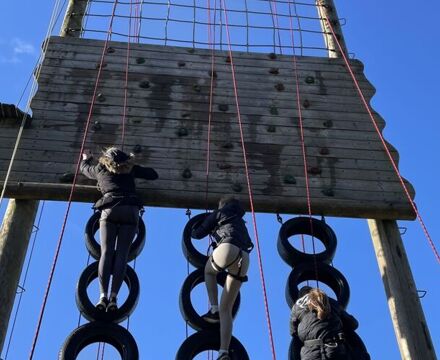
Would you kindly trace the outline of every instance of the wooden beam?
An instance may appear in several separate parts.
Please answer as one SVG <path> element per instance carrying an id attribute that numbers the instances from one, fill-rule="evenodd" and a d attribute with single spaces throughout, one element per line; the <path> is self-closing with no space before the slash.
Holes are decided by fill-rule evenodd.
<path id="1" fill-rule="evenodd" d="M 89 0 L 69 0 L 69 1 L 60 33 L 60 36 L 65 37 L 74 37 L 79 38 L 81 35 L 83 30 L 82 25 L 88 1 Z"/>
<path id="2" fill-rule="evenodd" d="M 368 222 L 378 263 L 388 302 L 389 309 L 393 323 L 395 332 L 401 355 L 403 360 L 437 360 L 432 341 L 420 302 L 415 283 L 406 253 L 396 221 L 382 220 L 375 220 L 369 219 Z"/>

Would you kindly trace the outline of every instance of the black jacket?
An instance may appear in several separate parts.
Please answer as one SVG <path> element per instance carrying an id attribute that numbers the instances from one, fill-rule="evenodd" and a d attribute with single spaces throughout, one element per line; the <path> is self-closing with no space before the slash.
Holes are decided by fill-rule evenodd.
<path id="1" fill-rule="evenodd" d="M 290 331 L 291 335 L 296 337 L 297 346 L 301 348 L 300 360 L 312 360 L 333 359 L 342 360 L 349 359 L 346 346 L 342 343 L 335 347 L 307 346 L 301 346 L 307 340 L 321 339 L 325 341 L 337 336 L 338 333 L 345 333 L 346 329 L 353 330 L 357 328 L 358 324 L 357 320 L 342 309 L 336 301 L 330 298 L 331 312 L 327 319 L 319 320 L 316 313 L 308 309 L 308 296 L 306 295 L 296 301 L 292 309 L 290 321 Z"/>
<path id="2" fill-rule="evenodd" d="M 118 174 L 108 171 L 103 164 L 91 165 L 92 158 L 81 161 L 80 168 L 81 172 L 87 177 L 97 181 L 97 188 L 104 196 L 95 203 L 94 208 L 97 209 L 101 209 L 113 206 L 117 204 L 122 205 L 133 205 L 142 206 L 142 201 L 137 197 L 136 192 L 135 178 L 141 178 L 149 180 L 154 180 L 158 178 L 158 175 L 155 170 L 151 168 L 134 165 L 130 173 L 122 173 Z"/>
<path id="3" fill-rule="evenodd" d="M 191 236 L 196 239 L 201 239 L 209 234 L 213 235 L 217 243 L 230 243 L 239 247 L 243 250 L 248 251 L 252 249 L 253 245 L 244 222 L 242 218 L 245 213 L 238 200 L 232 200 L 226 204 L 220 209 L 216 210 L 207 216 L 201 224 L 193 229 Z"/>

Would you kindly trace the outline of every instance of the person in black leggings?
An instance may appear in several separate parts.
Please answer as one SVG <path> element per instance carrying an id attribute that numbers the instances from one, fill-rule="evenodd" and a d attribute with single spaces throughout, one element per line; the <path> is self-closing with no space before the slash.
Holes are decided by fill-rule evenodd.
<path id="1" fill-rule="evenodd" d="M 93 209 L 101 211 L 100 224 L 101 255 L 98 268 L 100 291 L 100 299 L 96 306 L 100 310 L 113 311 L 117 309 L 117 296 L 125 276 L 128 254 L 132 241 L 138 230 L 139 212 L 143 205 L 142 201 L 136 194 L 135 177 L 150 180 L 158 179 L 158 175 L 154 169 L 133 164 L 135 156 L 127 154 L 115 147 L 109 147 L 100 158 L 97 165 L 92 165 L 92 155 L 83 152 L 80 167 L 81 172 L 87 177 L 97 181 L 97 186 L 103 196 L 94 204 Z M 111 276 L 113 275 L 110 296 L 108 296 L 109 285 Z"/>

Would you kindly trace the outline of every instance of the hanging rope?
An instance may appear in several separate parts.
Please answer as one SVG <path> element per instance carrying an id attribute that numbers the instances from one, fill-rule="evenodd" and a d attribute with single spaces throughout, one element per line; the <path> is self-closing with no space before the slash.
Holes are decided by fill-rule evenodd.
<path id="1" fill-rule="evenodd" d="M 113 21 L 118 1 L 115 0 L 110 21 L 106 39 L 104 44 L 99 67 L 89 111 L 85 126 L 84 133 L 76 166 L 73 180 L 67 206 L 55 253 L 49 276 L 48 282 L 46 288 L 42 305 L 40 312 L 36 329 L 29 356 L 29 360 L 33 358 L 45 309 L 54 274 L 58 259 L 65 230 L 67 224 L 67 220 L 69 215 L 74 192 L 79 172 L 82 155 L 84 151 L 94 106 L 96 99 L 100 79 L 108 43 L 111 37 Z"/>
<path id="2" fill-rule="evenodd" d="M 341 43 L 336 35 L 332 24 L 328 18 L 323 18 L 328 24 L 333 37 L 341 53 L 342 57 L 360 98 L 367 112 L 378 135 L 386 153 L 398 178 L 406 196 L 414 211 L 432 250 L 439 264 L 440 264 L 440 255 L 435 245 L 420 213 L 417 208 L 401 175 L 396 162 L 393 157 L 377 123 L 370 107 L 357 80 L 351 67 L 347 56 L 342 47 Z"/>
<path id="3" fill-rule="evenodd" d="M 241 141 L 246 178 L 250 204 L 252 214 L 253 226 L 257 251 L 260 275 L 263 290 L 263 294 L 265 310 L 269 334 L 269 338 L 273 360 L 275 360 L 276 356 L 273 337 L 268 301 L 265 282 L 263 266 L 258 234 L 255 212 L 254 208 L 252 190 L 247 160 L 247 156 L 240 110 L 238 91 L 235 73 L 235 69 L 228 22 L 228 14 L 226 4 L 226 0 L 222 0 L 225 22 L 225 27 L 228 44 L 228 49 L 229 53 L 231 70 L 236 107 Z"/>

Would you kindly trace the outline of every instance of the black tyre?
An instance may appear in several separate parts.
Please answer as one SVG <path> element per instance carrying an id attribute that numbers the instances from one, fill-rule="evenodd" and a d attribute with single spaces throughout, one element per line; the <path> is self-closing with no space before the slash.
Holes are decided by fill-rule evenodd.
<path id="1" fill-rule="evenodd" d="M 90 217 L 86 225 L 85 230 L 85 241 L 86 247 L 90 254 L 95 260 L 99 260 L 101 253 L 101 249 L 100 244 L 96 241 L 95 236 L 96 232 L 99 230 L 99 221 L 101 213 L 99 210 Z M 128 261 L 132 261 L 140 254 L 143 249 L 145 244 L 146 232 L 145 224 L 140 216 L 139 219 L 138 233 L 132 243 L 130 249 L 128 256 Z"/>
<path id="2" fill-rule="evenodd" d="M 337 239 L 335 234 L 331 228 L 322 221 L 314 218 L 310 219 L 309 217 L 296 217 L 285 222 L 280 229 L 277 244 L 277 248 L 280 256 L 287 264 L 293 267 L 305 262 L 314 262 L 312 261 L 323 262 L 329 264 L 332 260 L 335 254 L 337 245 Z M 322 252 L 315 254 L 309 254 L 296 249 L 289 241 L 289 237 L 301 234 L 313 236 L 324 244 L 325 250 Z"/>
<path id="3" fill-rule="evenodd" d="M 194 246 L 192 242 L 191 232 L 195 226 L 200 224 L 210 214 L 206 213 L 202 213 L 195 216 L 189 220 L 185 226 L 183 233 L 182 240 L 182 248 L 184 256 L 188 260 L 190 264 L 197 268 L 201 268 L 204 267 L 208 258 L 207 254 L 200 253 Z"/>
<path id="4" fill-rule="evenodd" d="M 179 297 L 179 303 L 182 316 L 192 328 L 198 331 L 203 330 L 215 330 L 219 328 L 219 324 L 213 324 L 205 321 L 195 310 L 191 302 L 191 291 L 198 285 L 204 281 L 204 269 L 200 268 L 192 272 L 185 280 L 182 286 Z M 235 318 L 240 306 L 240 292 L 233 306 L 232 315 Z M 223 272 L 217 275 L 217 282 L 220 286 L 224 286 L 227 274 Z"/>
<path id="5" fill-rule="evenodd" d="M 87 288 L 92 281 L 98 277 L 98 262 L 94 262 L 85 269 L 78 280 L 76 291 L 76 301 L 78 309 L 87 320 L 92 321 L 99 321 L 119 323 L 125 320 L 134 310 L 137 304 L 139 298 L 140 288 L 138 277 L 132 268 L 128 264 L 124 281 L 127 285 L 129 292 L 128 296 L 125 302 L 115 311 L 110 312 L 100 311 L 96 309 L 94 304 L 90 300 L 87 293 Z"/>
<path id="6" fill-rule="evenodd" d="M 139 353 L 137 345 L 132 335 L 124 328 L 116 324 L 104 322 L 92 322 L 81 326 L 73 331 L 65 341 L 59 353 L 58 360 L 75 360 L 80 352 L 90 344 L 102 342 L 112 345 L 119 353 L 122 360 L 139 360 Z"/>
<path id="7" fill-rule="evenodd" d="M 329 265 L 322 263 L 316 263 L 316 271 L 314 263 L 304 263 L 294 268 L 289 275 L 285 293 L 286 299 L 290 309 L 298 298 L 298 284 L 308 280 L 317 280 L 325 284 L 331 288 L 336 295 L 338 303 L 344 310 L 348 304 L 350 296 L 350 290 L 349 285 L 345 277 L 335 268 Z"/>
<path id="8" fill-rule="evenodd" d="M 220 340 L 218 331 L 201 331 L 193 334 L 184 341 L 177 352 L 175 360 L 191 360 L 199 354 L 205 351 L 214 350 L 218 350 L 220 346 Z M 229 351 L 229 353 L 231 360 L 249 360 L 249 357 L 243 345 L 232 335 Z"/>

